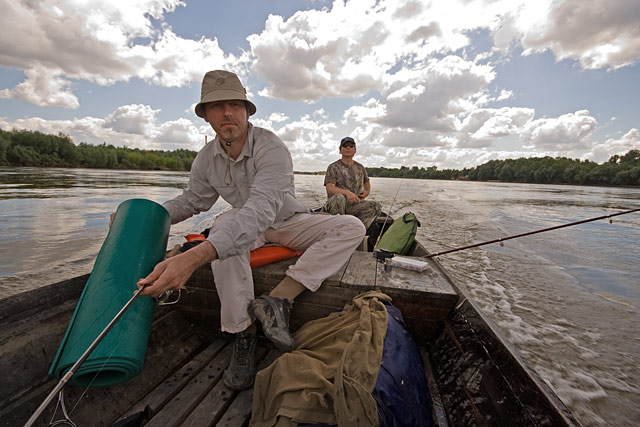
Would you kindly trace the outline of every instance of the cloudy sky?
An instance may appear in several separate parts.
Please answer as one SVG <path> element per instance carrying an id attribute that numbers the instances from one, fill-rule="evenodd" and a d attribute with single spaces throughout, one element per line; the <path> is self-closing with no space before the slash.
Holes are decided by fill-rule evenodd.
<path id="1" fill-rule="evenodd" d="M 277 133 L 292 151 L 295 171 L 323 171 L 329 161 L 338 158 L 337 145 L 342 136 L 352 135 L 359 144 L 356 159 L 368 166 L 430 166 L 459 169 L 498 159 L 548 155 L 604 161 L 612 155 L 640 148 L 640 0 L 377 0 L 326 1 L 318 0 L 185 0 L 0 0 L 0 129 L 25 129 L 70 135 L 76 144 L 82 142 L 167 150 L 181 148 L 197 150 L 214 131 L 193 113 L 203 73 L 216 68 L 238 72 L 259 112 L 250 121 Z"/>

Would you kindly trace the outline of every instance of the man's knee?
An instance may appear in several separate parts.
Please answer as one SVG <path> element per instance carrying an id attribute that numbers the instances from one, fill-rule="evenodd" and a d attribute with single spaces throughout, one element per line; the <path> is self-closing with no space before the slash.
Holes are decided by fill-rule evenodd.
<path id="1" fill-rule="evenodd" d="M 376 215 L 376 216 L 380 214 L 382 210 L 382 204 L 376 201 L 371 201 L 372 205 L 373 204 Z"/>
<path id="2" fill-rule="evenodd" d="M 326 210 L 327 212 L 335 215 L 340 214 L 345 214 L 347 203 L 347 197 L 343 194 L 335 194 L 330 196 L 326 204 Z"/>
<path id="3" fill-rule="evenodd" d="M 364 225 L 361 220 L 354 216 L 350 215 L 344 215 L 340 217 L 343 223 L 343 227 L 355 236 L 363 237 L 366 233 L 366 229 Z"/>

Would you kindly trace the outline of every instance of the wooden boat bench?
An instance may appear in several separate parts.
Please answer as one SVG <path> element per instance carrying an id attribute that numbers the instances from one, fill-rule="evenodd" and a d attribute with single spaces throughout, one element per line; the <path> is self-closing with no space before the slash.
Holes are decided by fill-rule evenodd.
<path id="1" fill-rule="evenodd" d="M 378 263 L 371 252 L 355 251 L 348 263 L 335 274 L 327 279 L 317 292 L 303 292 L 296 300 L 293 306 L 291 330 L 295 331 L 303 324 L 312 319 L 323 317 L 334 311 L 341 309 L 357 295 L 370 290 L 378 290 L 392 297 L 394 305 L 400 309 L 407 324 L 418 340 L 428 340 L 441 328 L 443 320 L 455 306 L 458 300 L 458 295 L 449 282 L 429 259 L 430 268 L 422 272 L 418 272 L 396 267 L 389 272 L 384 271 L 383 265 Z M 196 320 L 202 317 L 218 316 L 220 305 L 209 265 L 198 269 L 187 284 L 188 290 L 184 292 L 179 304 L 187 317 Z M 256 296 L 267 293 L 281 281 L 288 266 L 295 263 L 298 257 L 296 257 L 253 269 Z"/>

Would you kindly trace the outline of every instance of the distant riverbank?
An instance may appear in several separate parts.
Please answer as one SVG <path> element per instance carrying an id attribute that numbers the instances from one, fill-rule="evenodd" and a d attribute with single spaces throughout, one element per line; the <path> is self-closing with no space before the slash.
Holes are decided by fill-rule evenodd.
<path id="1" fill-rule="evenodd" d="M 384 167 L 366 167 L 369 177 L 451 180 L 516 183 L 627 186 L 640 186 L 640 150 L 632 150 L 623 155 L 614 155 L 608 161 L 601 164 L 562 157 L 537 157 L 489 161 L 476 167 L 461 169 L 439 169 L 435 166 L 424 167 L 412 166 L 393 169 Z M 105 144 L 99 145 L 80 144 L 76 146 L 69 136 L 61 135 L 51 135 L 30 131 L 0 131 L 0 166 L 64 167 L 73 168 L 133 170 L 189 171 L 197 152 L 188 150 L 169 151 L 133 149 Z M 306 175 L 323 175 L 324 171 L 295 173 Z"/>

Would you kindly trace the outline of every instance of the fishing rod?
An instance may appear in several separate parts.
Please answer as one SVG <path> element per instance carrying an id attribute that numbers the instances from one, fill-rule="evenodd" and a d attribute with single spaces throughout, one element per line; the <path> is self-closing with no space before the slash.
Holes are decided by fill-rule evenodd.
<path id="1" fill-rule="evenodd" d="M 376 247 L 384 232 L 384 229 L 386 225 L 388 219 L 391 213 L 391 211 L 395 203 L 398 194 L 401 187 L 402 183 L 405 180 L 402 180 L 399 184 L 393 199 L 389 208 L 389 212 L 386 216 L 382 226 L 380 232 L 374 245 L 372 246 Z"/>
<path id="2" fill-rule="evenodd" d="M 63 388 L 72 377 L 80 366 L 82 365 L 102 340 L 129 308 L 138 297 L 140 293 L 147 285 L 143 285 L 136 290 L 131 298 L 108 324 L 69 370 L 60 380 L 56 386 L 36 410 L 23 427 L 30 427 L 35 423 L 46 407 Z"/>
<path id="3" fill-rule="evenodd" d="M 378 272 L 377 263 L 383 263 L 385 270 L 391 266 L 386 264 L 387 260 L 393 256 L 393 253 L 383 249 L 381 250 L 377 250 L 375 249 L 384 233 L 386 224 L 390 216 L 392 209 L 394 205 L 400 189 L 404 180 L 401 180 L 399 184 L 393 199 L 389 208 L 389 213 L 387 214 L 378 234 L 375 244 L 373 245 L 374 255 L 377 261 L 375 266 L 374 283 L 374 290 L 377 289 L 377 274 Z"/>
<path id="4" fill-rule="evenodd" d="M 640 211 L 640 208 L 639 208 L 629 210 L 612 214 L 582 220 L 537 230 L 488 241 L 443 251 L 423 256 L 420 258 L 425 259 L 450 253 L 495 243 L 501 243 L 504 241 L 517 238 L 531 235 L 554 230 L 566 227 L 572 226 L 604 219 L 609 219 L 615 216 L 623 215 L 635 212 Z"/>

